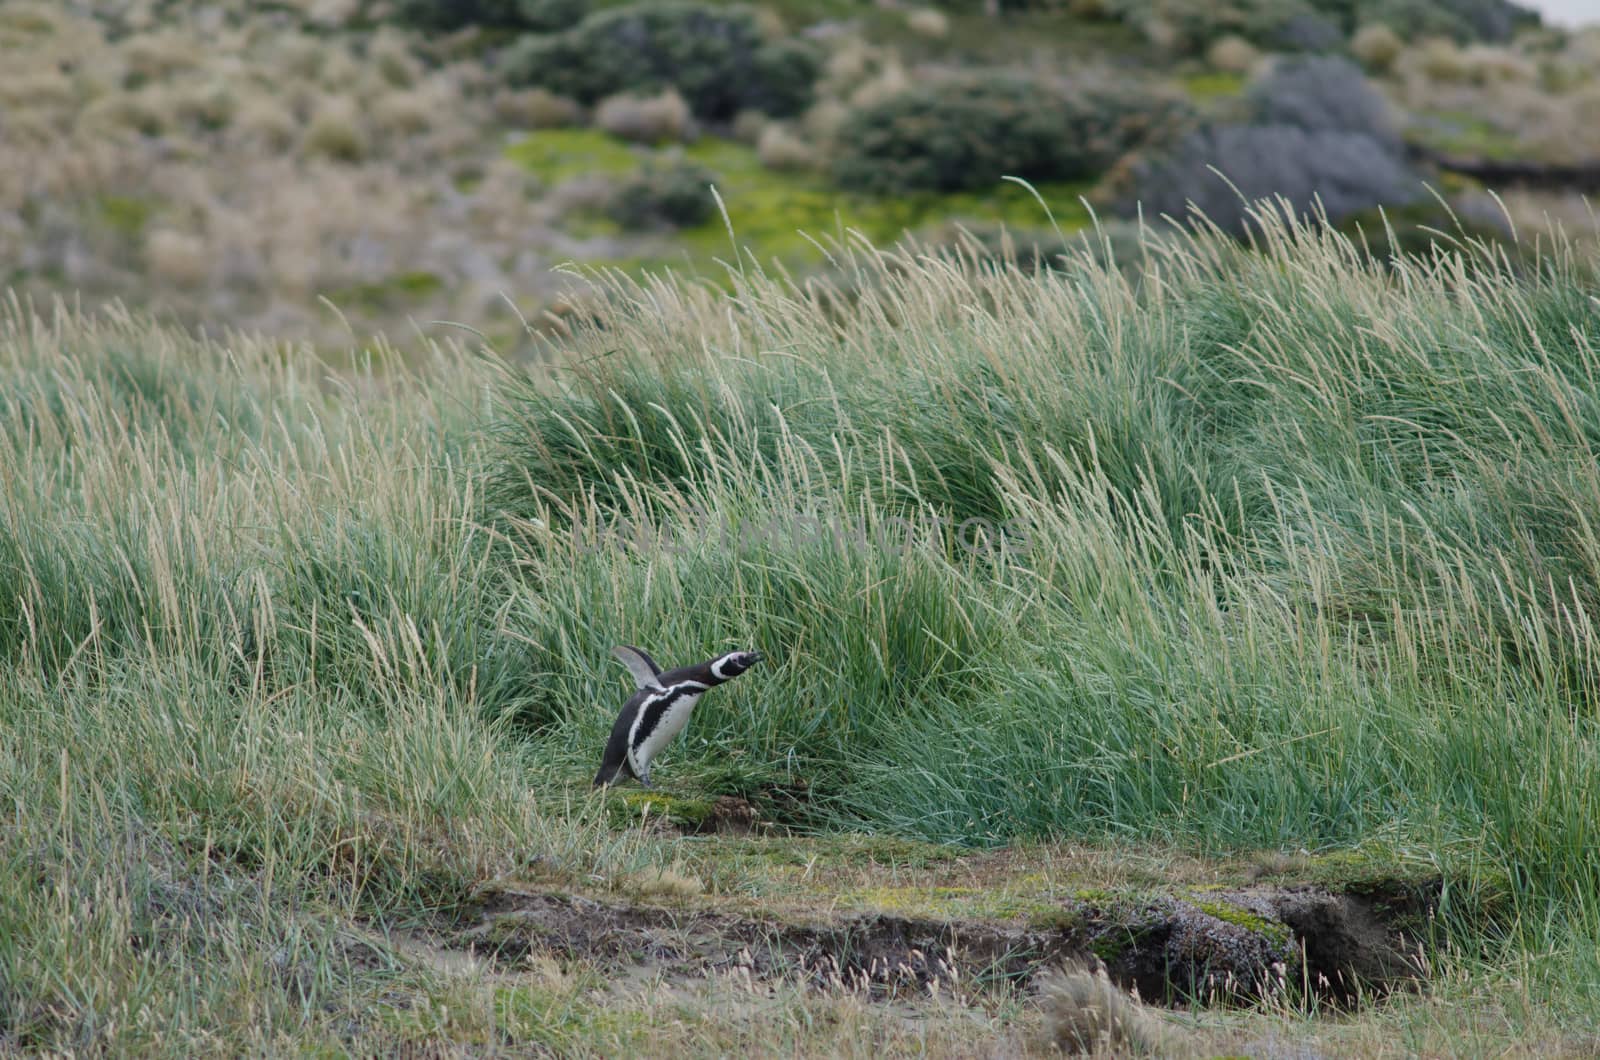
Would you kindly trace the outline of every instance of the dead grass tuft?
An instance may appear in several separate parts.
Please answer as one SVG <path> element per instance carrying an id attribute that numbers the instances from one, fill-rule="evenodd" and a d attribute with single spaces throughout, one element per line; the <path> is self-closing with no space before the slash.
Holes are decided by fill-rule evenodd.
<path id="1" fill-rule="evenodd" d="M 1109 1056 L 1172 1056 L 1182 1052 L 1182 1040 L 1154 1014 L 1110 982 L 1104 971 L 1079 968 L 1047 971 L 1040 976 L 1038 990 L 1043 1012 L 1042 1031 L 1046 1044 L 1070 1055 Z"/>
<path id="2" fill-rule="evenodd" d="M 905 17 L 907 28 L 919 36 L 937 40 L 948 36 L 950 29 L 949 17 L 935 8 L 917 8 L 907 12 Z"/>
<path id="3" fill-rule="evenodd" d="M 1218 39 L 1208 49 L 1206 54 L 1207 62 L 1214 68 L 1220 71 L 1243 75 L 1248 74 L 1255 70 L 1262 60 L 1261 52 L 1247 40 L 1235 35 L 1228 35 Z"/>
<path id="4" fill-rule="evenodd" d="M 532 130 L 563 127 L 577 124 L 582 118 L 582 107 L 576 101 L 541 88 L 526 90 L 502 90 L 494 94 L 492 101 L 493 111 L 497 119 L 511 126 Z"/>
<path id="5" fill-rule="evenodd" d="M 790 126 L 775 122 L 767 124 L 761 133 L 757 143 L 758 156 L 763 166 L 780 171 L 809 169 L 815 166 L 818 154 L 810 144 L 794 132 Z"/>
<path id="6" fill-rule="evenodd" d="M 322 103 L 312 117 L 303 137 L 301 147 L 307 155 L 349 163 L 358 162 L 367 157 L 370 145 L 367 131 L 363 126 L 360 111 L 352 99 L 335 97 Z"/>
<path id="7" fill-rule="evenodd" d="M 614 95 L 600 101 L 595 114 L 595 124 L 605 131 L 622 139 L 638 143 L 655 144 L 684 141 L 693 137 L 694 125 L 690 106 L 675 89 L 670 89 L 650 97 L 629 94 Z"/>
<path id="8" fill-rule="evenodd" d="M 1369 23 L 1358 28 L 1351 38 L 1351 52 L 1370 71 L 1381 73 L 1389 70 L 1404 50 L 1405 44 L 1401 37 L 1387 25 L 1379 23 Z"/>

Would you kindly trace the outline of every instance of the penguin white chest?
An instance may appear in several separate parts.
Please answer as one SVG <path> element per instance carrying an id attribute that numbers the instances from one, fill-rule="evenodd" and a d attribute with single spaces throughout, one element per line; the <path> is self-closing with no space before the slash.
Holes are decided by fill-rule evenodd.
<path id="1" fill-rule="evenodd" d="M 630 733 L 629 754 L 634 771 L 641 777 L 648 777 L 650 760 L 685 727 L 695 704 L 706 689 L 696 683 L 689 687 L 675 686 L 648 698 L 641 706 Z"/>

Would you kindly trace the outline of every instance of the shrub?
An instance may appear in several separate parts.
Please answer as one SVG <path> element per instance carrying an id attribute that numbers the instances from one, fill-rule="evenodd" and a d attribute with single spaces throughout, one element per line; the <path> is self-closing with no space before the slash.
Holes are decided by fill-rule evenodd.
<path id="1" fill-rule="evenodd" d="M 1458 41 L 1478 41 L 1501 42 L 1508 40 L 1521 25 L 1537 22 L 1537 16 L 1527 9 L 1506 0 L 1359 0 L 1352 8 L 1352 22 L 1380 22 L 1389 26 L 1406 40 L 1431 35 L 1448 36 Z"/>
<path id="2" fill-rule="evenodd" d="M 950 26 L 948 17 L 942 12 L 934 8 L 916 8 L 907 12 L 905 17 L 907 26 L 914 34 L 931 39 L 942 39 L 949 35 Z"/>
<path id="3" fill-rule="evenodd" d="M 1317 13 L 1303 0 L 1108 0 L 1107 7 L 1113 16 L 1142 30 L 1156 42 L 1177 51 L 1188 53 L 1200 53 L 1214 40 L 1231 35 L 1259 44 L 1277 43 L 1275 39 L 1298 16 L 1313 16 Z"/>
<path id="4" fill-rule="evenodd" d="M 505 55 L 505 68 L 512 83 L 540 86 L 588 104 L 618 92 L 650 92 L 676 87 L 698 116 L 716 120 L 729 120 L 742 109 L 759 109 L 778 117 L 797 113 L 809 104 L 820 64 L 812 48 L 796 41 L 767 42 L 756 15 L 745 9 L 670 2 L 641 4 L 595 13 L 567 32 L 544 37 L 528 36 Z"/>
<path id="5" fill-rule="evenodd" d="M 202 283 L 211 272 L 212 263 L 209 259 L 204 241 L 198 237 L 166 229 L 160 229 L 150 233 L 146 240 L 145 253 L 146 263 L 153 274 L 161 279 L 182 287 L 194 287 Z"/>
<path id="6" fill-rule="evenodd" d="M 1473 45 L 1464 50 L 1463 57 L 1469 79 L 1472 83 L 1483 86 L 1497 86 L 1509 84 L 1532 84 L 1538 80 L 1538 71 L 1527 58 L 1507 48 L 1488 45 Z"/>
<path id="7" fill-rule="evenodd" d="M 1461 49 L 1450 38 L 1432 37 L 1423 42 L 1416 53 L 1416 65 L 1429 80 L 1445 82 L 1464 81 L 1467 77 L 1468 67 Z"/>
<path id="8" fill-rule="evenodd" d="M 1346 216 L 1337 226 L 1339 231 L 1362 242 L 1378 261 L 1388 261 L 1400 255 L 1427 257 L 1441 241 L 1440 233 L 1445 233 L 1444 243 L 1474 240 L 1489 244 L 1504 243 L 1512 236 L 1504 217 L 1491 201 L 1487 211 L 1470 199 L 1453 203 L 1448 209 L 1433 199 L 1423 199 L 1411 205 L 1378 210 L 1370 209 Z"/>
<path id="9" fill-rule="evenodd" d="M 757 110 L 743 110 L 734 117 L 729 131 L 733 139 L 749 146 L 755 146 L 770 122 L 768 116 Z"/>
<path id="10" fill-rule="evenodd" d="M 1253 43 L 1283 50 L 1322 52 L 1334 50 L 1361 24 L 1384 23 L 1407 40 L 1426 35 L 1446 35 L 1459 40 L 1505 41 L 1519 25 L 1537 17 L 1508 0 L 1107 0 L 1108 13 L 1142 30 L 1157 43 L 1188 53 L 1201 53 L 1212 42 L 1226 35 L 1237 35 Z"/>
<path id="11" fill-rule="evenodd" d="M 687 163 L 678 163 L 666 168 L 648 167 L 617 187 L 607 213 L 622 227 L 633 230 L 666 227 L 689 227 L 708 221 L 715 212 L 715 203 L 708 187 L 716 181 L 715 175 L 703 167 Z"/>
<path id="12" fill-rule="evenodd" d="M 349 99 L 335 98 L 324 102 L 313 116 L 304 134 L 302 148 L 308 155 L 320 155 L 337 161 L 356 162 L 366 157 L 370 148 L 369 137 L 361 122 L 360 111 Z"/>
<path id="13" fill-rule="evenodd" d="M 385 94 L 371 104 L 371 114 L 376 126 L 385 132 L 400 136 L 418 135 L 430 129 L 439 113 L 428 94 L 418 91 L 410 90 Z"/>
<path id="14" fill-rule="evenodd" d="M 692 116 L 688 105 L 675 89 L 669 89 L 655 96 L 649 97 L 626 94 L 611 96 L 601 102 L 595 113 L 595 124 L 604 131 L 629 141 L 652 144 L 685 140 L 692 135 Z"/>
<path id="15" fill-rule="evenodd" d="M 810 169 L 815 165 L 817 153 L 813 147 L 782 123 L 773 122 L 768 124 L 761 132 L 757 145 L 757 151 L 760 162 L 765 168 L 781 171 Z"/>
<path id="16" fill-rule="evenodd" d="M 1401 205 L 1417 201 L 1422 190 L 1417 179 L 1384 143 L 1364 133 L 1328 128 L 1313 130 L 1286 124 L 1247 126 L 1215 126 L 1192 132 L 1168 155 L 1135 168 L 1136 197 L 1146 214 L 1183 216 L 1191 200 L 1210 220 L 1226 231 L 1241 235 L 1249 225 L 1244 201 L 1282 195 L 1297 214 L 1308 215 L 1317 199 L 1334 223 L 1352 214 L 1381 205 Z M 1208 170 L 1214 165 L 1222 177 Z"/>
<path id="17" fill-rule="evenodd" d="M 403 34 L 386 27 L 374 35 L 368 47 L 368 57 L 383 80 L 394 88 L 410 88 L 422 77 L 422 66 L 411 50 Z"/>
<path id="18" fill-rule="evenodd" d="M 520 25 L 537 32 L 553 32 L 566 29 L 580 22 L 589 12 L 588 0 L 515 0 L 515 6 Z"/>
<path id="19" fill-rule="evenodd" d="M 394 0 L 394 13 L 401 21 L 425 29 L 452 30 L 471 25 L 522 29 L 538 32 L 558 31 L 570 27 L 582 19 L 588 10 L 587 0 Z"/>
<path id="20" fill-rule="evenodd" d="M 1275 50 L 1316 53 L 1328 52 L 1340 48 L 1344 42 L 1345 33 L 1337 22 L 1317 12 L 1295 12 L 1267 33 L 1264 43 Z"/>
<path id="21" fill-rule="evenodd" d="M 1249 74 L 1261 60 L 1261 53 L 1255 46 L 1241 37 L 1229 35 L 1218 39 L 1206 50 L 1207 62 L 1216 69 L 1227 72 L 1239 74 Z"/>
<path id="22" fill-rule="evenodd" d="M 786 39 L 774 41 L 757 50 L 754 57 L 754 78 L 740 105 L 762 111 L 776 117 L 789 117 L 803 112 L 814 99 L 814 87 L 821 65 L 820 58 L 811 46 L 799 40 Z"/>
<path id="23" fill-rule="evenodd" d="M 1350 51 L 1367 69 L 1380 73 L 1389 71 L 1404 48 L 1404 40 L 1392 29 L 1384 23 L 1369 23 L 1360 27 L 1351 38 Z"/>
<path id="24" fill-rule="evenodd" d="M 221 80 L 205 82 L 193 82 L 174 87 L 169 95 L 172 112 L 179 121 L 195 128 L 214 131 L 226 127 L 236 114 L 238 99 L 233 89 Z"/>
<path id="25" fill-rule="evenodd" d="M 493 107 L 496 117 L 505 123 L 531 129 L 559 128 L 577 124 L 582 116 L 582 109 L 576 101 L 541 89 L 512 90 L 504 89 L 494 94 Z"/>
<path id="26" fill-rule="evenodd" d="M 1247 97 L 1256 122 L 1265 125 L 1290 125 L 1309 131 L 1340 131 L 1366 134 L 1390 150 L 1397 150 L 1401 142 L 1390 120 L 1385 101 L 1353 64 L 1338 57 L 1293 57 L 1279 60 L 1270 71 L 1251 86 Z"/>
<path id="27" fill-rule="evenodd" d="M 1179 104 L 1132 87 L 1072 87 L 1048 79 L 1003 74 L 984 77 L 968 76 L 935 82 L 852 112 L 839 131 L 834 177 L 845 188 L 883 194 L 923 190 L 944 191 L 990 186 L 1006 174 L 1040 180 L 1070 180 L 1092 175 L 1178 118 Z"/>
<path id="28" fill-rule="evenodd" d="M 293 114 L 284 106 L 270 97 L 261 96 L 247 99 L 240 107 L 232 127 L 237 138 L 262 150 L 281 152 L 291 145 L 298 127 Z"/>

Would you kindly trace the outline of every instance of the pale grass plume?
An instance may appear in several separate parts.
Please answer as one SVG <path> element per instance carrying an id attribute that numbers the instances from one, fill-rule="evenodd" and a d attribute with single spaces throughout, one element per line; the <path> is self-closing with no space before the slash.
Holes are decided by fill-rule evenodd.
<path id="1" fill-rule="evenodd" d="M 785 171 L 802 170 L 816 167 L 819 161 L 817 149 L 802 138 L 788 124 L 773 122 L 764 127 L 757 142 L 757 152 L 762 165 L 771 169 Z"/>
<path id="2" fill-rule="evenodd" d="M 1394 30 L 1382 23 L 1368 23 L 1359 27 L 1351 37 L 1351 52 L 1369 71 L 1384 73 L 1389 71 L 1405 48 L 1405 43 Z"/>
<path id="3" fill-rule="evenodd" d="M 652 97 L 626 93 L 614 95 L 600 101 L 596 108 L 594 120 L 598 127 L 622 139 L 640 143 L 655 144 L 693 139 L 695 127 L 689 105 L 675 89 L 670 88 Z"/>
<path id="4" fill-rule="evenodd" d="M 1051 969 L 1039 975 L 1036 988 L 1041 1012 L 1041 1035 L 1047 1046 L 1071 1056 L 1116 1057 L 1139 1056 L 1147 1057 L 1188 1055 L 1190 1051 L 1177 1029 L 1166 1025 L 1161 1017 L 1111 982 L 1104 971 L 1081 968 Z"/>
<path id="5" fill-rule="evenodd" d="M 947 37 L 950 31 L 949 17 L 935 8 L 924 8 L 911 9 L 905 14 L 906 25 L 913 33 L 929 39 L 938 40 Z"/>
<path id="6" fill-rule="evenodd" d="M 1209 46 L 1206 53 L 1207 62 L 1214 68 L 1224 72 L 1244 75 L 1252 73 L 1262 62 L 1261 52 L 1248 41 L 1235 35 L 1230 35 L 1219 38 Z"/>

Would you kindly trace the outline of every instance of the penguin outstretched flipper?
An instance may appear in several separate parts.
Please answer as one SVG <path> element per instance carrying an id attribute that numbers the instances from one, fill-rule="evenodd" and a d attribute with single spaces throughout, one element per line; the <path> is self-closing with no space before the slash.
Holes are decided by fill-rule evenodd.
<path id="1" fill-rule="evenodd" d="M 659 679 L 660 668 L 648 654 L 639 648 L 626 645 L 614 647 L 613 652 L 629 670 L 635 680 L 637 689 L 661 687 Z"/>

